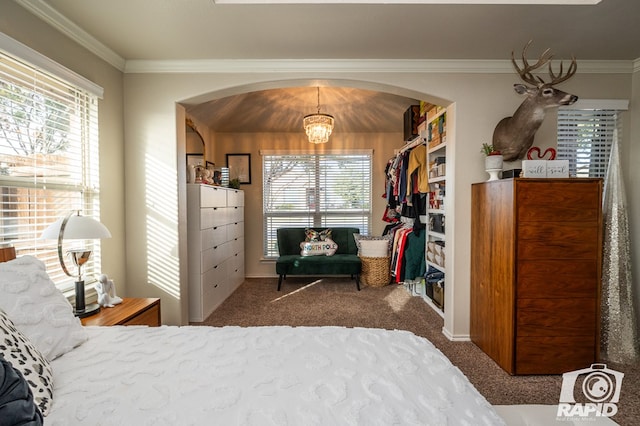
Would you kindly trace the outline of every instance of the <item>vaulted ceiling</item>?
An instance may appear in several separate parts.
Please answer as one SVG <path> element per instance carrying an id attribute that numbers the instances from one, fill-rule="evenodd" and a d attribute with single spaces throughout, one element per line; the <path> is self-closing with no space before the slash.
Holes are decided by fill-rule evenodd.
<path id="1" fill-rule="evenodd" d="M 210 60 L 420 60 L 440 61 L 463 60 L 507 60 L 514 49 L 518 53 L 528 40 L 534 39 L 533 56 L 547 47 L 551 47 L 558 58 L 568 58 L 574 55 L 578 60 L 629 61 L 640 60 L 640 0 L 605 0 L 594 6 L 509 5 L 464 5 L 374 4 L 273 4 L 239 5 L 217 4 L 209 0 L 14 0 L 126 72 L 128 64 L 144 62 L 149 67 L 181 63 L 192 67 L 197 61 Z M 300 131 L 301 116 L 316 111 L 316 93 L 314 87 L 304 87 L 253 92 L 189 107 L 189 112 L 218 131 Z M 336 116 L 336 131 L 401 131 L 401 114 L 415 99 L 351 88 L 323 87 L 321 91 L 321 111 Z M 257 127 L 258 122 L 269 126 Z"/>

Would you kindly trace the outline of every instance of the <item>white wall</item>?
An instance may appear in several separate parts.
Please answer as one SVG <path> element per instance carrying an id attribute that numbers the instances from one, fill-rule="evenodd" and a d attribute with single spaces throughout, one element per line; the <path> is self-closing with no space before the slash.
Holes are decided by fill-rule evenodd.
<path id="1" fill-rule="evenodd" d="M 129 264 L 128 280 L 139 288 L 141 294 L 148 294 L 162 287 L 148 272 L 159 265 L 151 262 L 156 256 L 164 267 L 170 265 L 162 279 L 173 286 L 180 276 L 176 254 L 186 256 L 186 248 L 180 240 L 178 251 L 174 253 L 178 239 L 178 215 L 176 186 L 177 166 L 184 163 L 177 157 L 176 137 L 175 102 L 198 97 L 201 101 L 218 96 L 216 91 L 228 95 L 253 90 L 281 87 L 309 82 L 308 75 L 299 72 L 281 73 L 221 74 L 125 74 L 125 91 L 126 95 L 125 118 L 126 122 L 127 224 L 138 231 L 138 235 L 127 239 L 127 247 L 130 252 L 144 254 L 142 265 Z M 453 217 L 447 220 L 455 229 L 452 242 L 453 258 L 453 308 L 447 312 L 445 320 L 446 333 L 453 338 L 463 338 L 468 335 L 469 321 L 470 207 L 470 184 L 486 179 L 480 147 L 482 143 L 490 140 L 495 123 L 504 116 L 511 114 L 522 100 L 511 88 L 516 78 L 510 74 L 492 74 L 380 73 L 352 74 L 326 71 L 321 78 L 332 82 L 394 93 L 423 100 L 449 100 L 455 103 L 456 125 L 456 139 L 453 147 L 455 176 L 454 187 L 447 192 L 455 197 Z M 628 98 L 631 91 L 631 76 L 620 74 L 578 74 L 562 88 L 585 98 Z M 538 133 L 536 145 L 543 147 L 555 145 L 554 114 L 550 115 Z M 151 230 L 147 218 L 158 214 L 158 205 L 168 211 L 157 236 L 145 233 L 144 229 Z M 163 300 L 164 319 L 173 323 L 180 322 L 182 314 L 174 309 L 179 303 L 167 303 Z M 264 271 L 254 249 L 248 249 L 247 271 Z M 162 168 L 162 175 L 139 165 L 146 164 Z M 255 198 L 259 189 L 252 185 L 249 196 Z M 215 161 L 221 165 L 222 154 L 215 150 Z M 248 221 L 258 213 L 249 211 L 246 216 Z M 248 137 L 238 145 L 245 150 Z M 184 184 L 179 180 L 177 188 L 183 189 Z M 223 135 L 215 135 L 216 144 Z M 374 211 L 374 217 L 383 213 Z"/>

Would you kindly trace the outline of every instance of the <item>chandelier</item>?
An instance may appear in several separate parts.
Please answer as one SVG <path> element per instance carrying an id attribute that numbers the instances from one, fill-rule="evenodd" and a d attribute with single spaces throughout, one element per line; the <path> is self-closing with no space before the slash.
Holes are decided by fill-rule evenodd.
<path id="1" fill-rule="evenodd" d="M 320 92 L 318 86 L 317 91 L 317 113 L 305 116 L 303 120 L 303 126 L 308 137 L 310 143 L 318 144 L 321 143 L 327 143 L 334 127 L 334 120 L 333 116 L 326 114 L 320 114 Z"/>

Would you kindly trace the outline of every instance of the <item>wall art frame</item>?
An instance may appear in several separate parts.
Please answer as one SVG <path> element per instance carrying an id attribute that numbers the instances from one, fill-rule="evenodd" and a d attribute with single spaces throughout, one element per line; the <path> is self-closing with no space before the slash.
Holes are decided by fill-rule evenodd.
<path id="1" fill-rule="evenodd" d="M 230 179 L 238 178 L 240 184 L 251 184 L 251 154 L 247 153 L 230 153 L 226 155 L 226 161 L 229 171 Z"/>

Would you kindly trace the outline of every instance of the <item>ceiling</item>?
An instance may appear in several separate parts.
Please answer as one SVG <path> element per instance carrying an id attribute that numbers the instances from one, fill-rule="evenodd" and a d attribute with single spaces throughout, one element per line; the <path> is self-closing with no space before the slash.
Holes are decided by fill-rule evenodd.
<path id="1" fill-rule="evenodd" d="M 534 40 L 530 56 L 538 55 L 544 48 L 551 47 L 557 58 L 568 58 L 573 55 L 579 60 L 633 61 L 640 58 L 640 0 L 605 0 L 594 6 L 509 5 L 335 4 L 264 4 L 242 5 L 216 4 L 210 0 L 14 0 L 112 62 L 220 60 L 367 60 L 508 60 L 512 51 L 519 52 L 528 40 Z M 254 92 L 189 107 L 189 113 L 218 131 L 300 131 L 302 116 L 316 111 L 317 95 L 313 87 Z M 402 111 L 416 100 L 366 90 L 324 86 L 321 91 L 321 111 L 336 116 L 336 131 L 402 131 Z"/>

